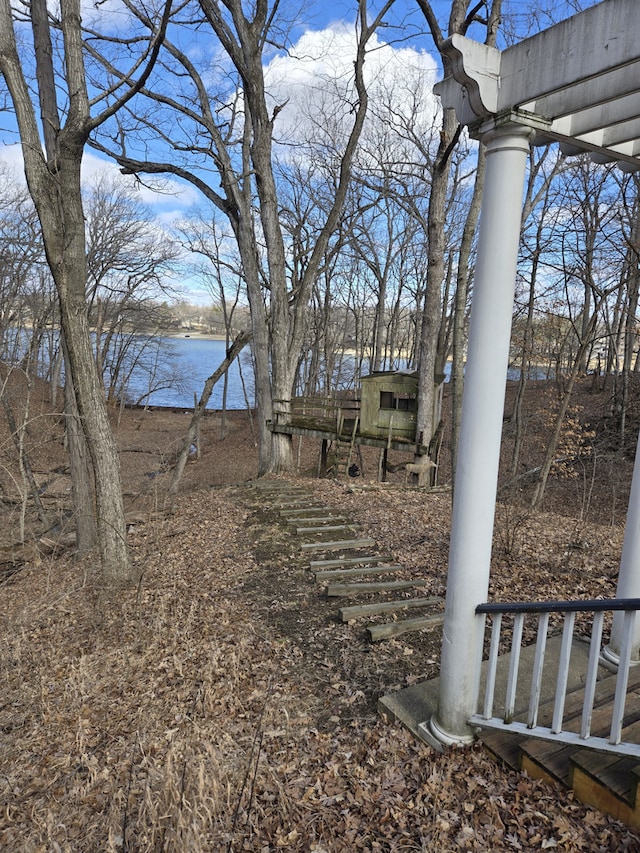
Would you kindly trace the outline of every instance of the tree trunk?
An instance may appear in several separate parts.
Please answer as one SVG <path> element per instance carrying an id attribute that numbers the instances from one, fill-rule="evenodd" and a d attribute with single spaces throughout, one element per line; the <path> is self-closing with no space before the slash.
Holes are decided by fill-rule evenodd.
<path id="1" fill-rule="evenodd" d="M 451 452 L 452 482 L 455 482 L 455 475 L 457 460 L 457 449 L 461 420 L 462 400 L 464 384 L 464 357 L 466 309 L 471 275 L 470 265 L 471 251 L 479 218 L 484 181 L 485 165 L 484 146 L 479 146 L 477 168 L 473 194 L 467 215 L 459 255 L 454 311 L 453 346 L 453 355 L 451 375 L 452 413 L 452 441 Z"/>
<path id="2" fill-rule="evenodd" d="M 226 376 L 230 366 L 251 338 L 250 332 L 242 332 L 237 337 L 223 361 L 214 372 L 206 381 L 200 398 L 195 408 L 177 460 L 168 490 L 169 496 L 177 493 L 180 481 L 192 446 L 195 440 L 199 423 L 216 384 L 222 376 Z"/>
<path id="3" fill-rule="evenodd" d="M 82 157 L 90 132 L 113 115 L 144 86 L 156 61 L 169 18 L 172 3 L 166 2 L 159 26 L 154 27 L 147 60 L 133 84 L 131 74 L 126 75 L 126 84 L 100 115 L 92 118 L 85 64 L 80 0 L 61 0 L 58 14 L 64 55 L 57 57 L 60 65 L 54 66 L 46 0 L 33 0 L 29 5 L 35 54 L 36 85 L 39 107 L 37 116 L 17 43 L 10 0 L 0 0 L 0 69 L 13 106 L 21 140 L 26 181 L 40 221 L 47 260 L 57 290 L 62 331 L 68 351 L 69 382 L 73 383 L 82 430 L 85 435 L 93 469 L 96 492 L 96 514 L 103 584 L 115 588 L 136 580 L 129 558 L 117 450 L 107 415 L 106 405 L 92 350 L 86 302 L 87 271 L 85 226 L 80 177 Z M 63 111 L 58 106 L 58 91 L 62 91 Z M 61 112 L 65 118 L 64 127 L 60 120 Z M 55 78 L 58 70 L 63 80 Z"/>
<path id="4" fill-rule="evenodd" d="M 424 446 L 429 446 L 440 420 L 436 407 L 438 385 L 435 374 L 437 357 L 437 344 L 441 318 L 441 286 L 444 278 L 445 240 L 445 214 L 449 180 L 449 160 L 451 148 L 458 126 L 454 110 L 445 110 L 442 130 L 435 168 L 433 173 L 428 211 L 428 270 L 420 336 L 419 355 L 419 373 L 417 431 L 418 438 Z"/>
<path id="5" fill-rule="evenodd" d="M 119 587 L 135 582 L 136 577 L 130 562 L 126 540 L 126 528 L 117 449 L 108 417 L 102 385 L 97 372 L 90 334 L 85 296 L 86 274 L 84 221 L 80 183 L 80 167 L 83 147 L 72 140 L 68 147 L 58 144 L 58 173 L 44 178 L 30 175 L 30 187 L 41 222 L 47 256 L 58 294 L 62 331 L 67 349 L 69 373 L 67 380 L 73 383 L 82 430 L 85 436 L 94 474 L 97 529 L 103 581 L 107 587 Z"/>
<path id="6" fill-rule="evenodd" d="M 78 555 L 83 555 L 91 551 L 97 544 L 97 534 L 94 491 L 90 469 L 90 460 L 86 441 L 79 415 L 74 387 L 71 377 L 71 369 L 67 357 L 65 357 L 65 375 L 66 379 L 64 387 L 65 411 L 65 426 L 71 473 L 71 492 L 76 531 L 76 547 Z M 61 338 L 62 351 L 66 354 L 66 348 L 63 335 Z"/>

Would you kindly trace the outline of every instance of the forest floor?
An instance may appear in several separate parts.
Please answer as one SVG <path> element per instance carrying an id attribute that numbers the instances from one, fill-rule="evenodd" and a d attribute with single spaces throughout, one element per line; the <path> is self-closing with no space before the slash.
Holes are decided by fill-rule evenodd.
<path id="1" fill-rule="evenodd" d="M 219 414 L 207 415 L 201 431 L 200 457 L 188 463 L 176 501 L 165 500 L 167 479 L 189 416 L 181 413 L 126 411 L 113 417 L 120 449 L 132 556 L 142 575 L 138 588 L 111 597 L 102 592 L 94 560 L 74 561 L 65 549 L 69 482 L 59 422 L 44 399 L 32 401 L 27 446 L 46 509 L 57 521 L 36 547 L 35 521 L 23 511 L 12 442 L 5 438 L 0 476 L 0 514 L 4 567 L 0 621 L 0 850 L 51 853 L 86 851 L 303 851 L 307 853 L 354 851 L 501 851 L 555 849 L 569 851 L 640 851 L 640 834 L 577 802 L 572 795 L 493 763 L 480 746 L 439 754 L 375 711 L 380 695 L 438 675 L 441 635 L 438 629 L 371 644 L 362 625 L 339 622 L 338 605 L 315 584 L 299 542 L 261 492 L 248 485 L 258 466 L 248 415 L 233 414 L 221 439 Z M 551 480 L 543 509 L 531 511 L 527 476 L 502 491 L 497 513 L 490 597 L 495 600 L 589 598 L 614 596 L 626 502 L 633 461 L 629 452 L 613 450 L 605 421 L 609 394 L 582 386 L 564 436 L 564 461 Z M 388 554 L 428 582 L 424 595 L 445 594 L 451 499 L 445 448 L 436 491 L 409 487 L 399 472 L 384 484 L 376 482 L 377 456 L 370 450 L 358 461 L 362 476 L 340 480 L 317 480 L 318 442 L 295 443 L 301 470 L 291 481 L 357 523 Z M 554 386 L 538 383 L 528 395 L 522 474 L 539 464 L 556 397 Z M 512 424 L 505 420 L 505 467 L 509 460 Z M 17 545 L 22 522 L 27 545 Z"/>

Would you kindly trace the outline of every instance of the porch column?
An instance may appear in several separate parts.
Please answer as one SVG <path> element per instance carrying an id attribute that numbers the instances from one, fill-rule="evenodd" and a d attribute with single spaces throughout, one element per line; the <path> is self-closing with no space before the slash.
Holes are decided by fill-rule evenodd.
<path id="1" fill-rule="evenodd" d="M 437 712 L 431 720 L 420 725 L 425 738 L 444 744 L 462 744 L 474 740 L 467 720 L 476 710 L 479 691 L 479 666 L 484 620 L 475 615 L 475 607 L 487 600 L 499 461 L 525 174 L 532 132 L 528 126 L 502 121 L 499 116 L 481 129 L 481 139 L 486 145 L 486 174 L 482 201 L 477 260 L 473 294 L 454 500 L 442 649 L 439 701 Z"/>
<path id="2" fill-rule="evenodd" d="M 639 434 L 630 494 L 616 595 L 617 598 L 640 598 L 640 436 Z M 603 649 L 603 658 L 617 666 L 619 660 L 622 638 L 623 613 L 617 611 L 614 615 L 609 645 Z M 635 631 L 630 660 L 637 663 L 640 659 L 640 617 L 636 617 Z"/>

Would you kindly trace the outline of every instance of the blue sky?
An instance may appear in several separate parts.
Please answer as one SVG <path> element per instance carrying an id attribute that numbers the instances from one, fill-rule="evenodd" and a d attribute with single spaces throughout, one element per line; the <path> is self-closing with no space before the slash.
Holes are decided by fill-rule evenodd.
<path id="1" fill-rule="evenodd" d="M 352 31 L 356 7 L 354 0 L 303 0 L 290 7 L 287 0 L 282 7 L 299 9 L 294 30 L 294 46 L 289 56 L 282 54 L 273 62 L 267 78 L 276 92 L 281 104 L 289 99 L 289 118 L 285 110 L 279 120 L 282 128 L 293 114 L 297 118 L 296 104 L 303 96 L 304 89 L 313 83 L 313 74 L 327 69 L 327 63 L 342 73 L 348 73 L 352 60 L 349 35 Z M 438 61 L 422 13 L 414 0 L 397 0 L 389 17 L 390 26 L 380 29 L 376 37 L 378 49 L 370 54 L 368 66 L 373 79 L 385 74 L 398 73 L 398 67 L 424 74 L 424 87 L 429 90 L 438 75 Z M 152 206 L 160 227 L 168 227 L 202 199 L 194 189 L 169 180 L 167 184 L 168 193 L 159 196 L 143 186 L 139 188 L 141 200 Z M 530 0 L 504 0 L 505 18 L 523 34 L 530 25 Z M 117 172 L 117 166 L 88 149 L 84 159 L 85 178 L 89 180 L 94 173 L 106 170 Z M 0 149 L 0 159 L 21 172 L 21 154 L 13 134 L 4 133 L 5 147 Z M 432 4 L 444 30 L 447 22 L 450 6 L 449 0 L 433 0 Z M 556 19 L 571 13 L 571 9 L 562 0 L 553 0 L 546 5 L 553 8 Z M 307 57 L 317 55 L 316 63 L 296 61 L 295 53 Z M 437 100 L 425 98 L 425 111 L 437 109 Z M 383 0 L 370 0 L 373 14 L 380 6 Z M 6 113 L 0 124 L 9 128 L 10 120 Z M 322 31 L 331 27 L 332 39 L 328 40 Z M 391 46 L 383 48 L 384 41 Z M 114 1 L 111 10 L 118 4 Z M 585 1 L 584 6 L 593 4 Z"/>

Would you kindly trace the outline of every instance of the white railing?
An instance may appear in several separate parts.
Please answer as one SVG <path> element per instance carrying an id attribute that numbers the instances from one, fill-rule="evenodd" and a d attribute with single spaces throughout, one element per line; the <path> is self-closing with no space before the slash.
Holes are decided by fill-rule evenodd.
<path id="1" fill-rule="evenodd" d="M 469 719 L 472 726 L 510 731 L 526 735 L 626 755 L 640 756 L 640 745 L 622 741 L 622 733 L 636 614 L 640 607 L 640 599 L 612 599 L 604 600 L 529 603 L 483 604 L 476 609 L 479 618 L 492 617 L 491 641 L 486 674 L 483 708 Z M 596 734 L 591 733 L 605 612 L 623 611 L 622 640 L 610 721 L 608 737 Z M 563 729 L 572 644 L 577 613 L 593 613 L 593 618 L 582 709 L 577 732 Z M 564 619 L 551 721 L 549 725 L 542 725 L 538 722 L 550 613 L 564 614 Z M 516 720 L 515 715 L 524 623 L 527 615 L 537 618 L 537 633 L 526 720 Z M 497 670 L 504 614 L 513 615 L 512 637 L 502 717 L 494 715 Z M 521 697 L 519 707 L 525 707 Z"/>

